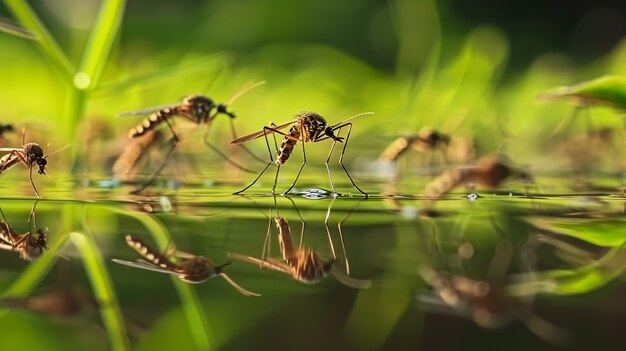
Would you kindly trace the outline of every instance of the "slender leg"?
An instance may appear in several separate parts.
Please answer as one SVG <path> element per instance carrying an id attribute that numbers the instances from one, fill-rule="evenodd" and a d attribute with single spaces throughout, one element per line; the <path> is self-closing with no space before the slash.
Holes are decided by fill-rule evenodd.
<path id="1" fill-rule="evenodd" d="M 303 158 L 303 162 L 295 178 L 293 184 L 281 195 L 286 195 L 290 192 L 289 191 L 293 189 L 296 184 L 298 180 L 300 175 L 301 175 L 302 171 L 305 166 L 307 161 L 305 149 L 305 144 L 306 143 L 302 142 Z"/>
<path id="2" fill-rule="evenodd" d="M 326 229 L 329 243 L 329 247 L 330 247 L 333 259 L 334 261 L 337 258 L 335 249 L 328 223 L 329 221 L 331 209 L 335 199 L 334 197 L 330 202 L 327 212 L 324 223 L 325 229 Z"/>
<path id="3" fill-rule="evenodd" d="M 151 176 L 148 181 L 139 188 L 134 190 L 129 193 L 133 194 L 138 194 L 142 192 L 153 184 L 154 182 L 160 175 L 174 154 L 175 150 L 176 150 L 180 140 L 172 126 L 168 118 L 163 119 L 166 123 L 172 134 L 171 140 L 173 143 L 166 157 L 159 167 Z"/>
<path id="4" fill-rule="evenodd" d="M 242 193 L 255 184 L 260 178 L 272 163 L 274 162 L 271 150 L 267 136 L 267 133 L 264 134 L 264 135 L 268 152 L 270 159 L 270 160 L 267 164 L 255 179 L 249 185 L 242 189 L 232 194 L 238 194 Z M 265 127 L 264 128 L 264 132 L 266 132 L 268 131 L 266 130 L 271 130 L 271 128 Z M 276 184 L 276 180 L 275 178 L 274 189 L 275 188 Z M 277 172 L 276 177 L 277 179 L 278 173 L 278 169 Z M 272 193 L 275 193 L 273 188 Z"/>
<path id="5" fill-rule="evenodd" d="M 248 148 L 243 144 L 238 144 L 243 150 L 255 159 L 260 162 L 264 162 L 266 161 L 255 154 Z M 228 119 L 230 120 L 231 131 L 233 139 L 237 138 L 236 130 L 235 129 L 234 122 L 233 118 Z"/>
<path id="6" fill-rule="evenodd" d="M 334 139 L 327 158 L 325 164 L 327 170 L 328 176 L 333 193 L 337 193 L 333 182 L 330 170 L 329 163 L 333 152 L 336 145 L 336 141 Z"/>
<path id="7" fill-rule="evenodd" d="M 151 176 L 148 181 L 139 188 L 132 191 L 129 193 L 134 195 L 139 194 L 152 185 L 156 180 L 169 162 L 173 156 L 176 149 L 178 145 L 178 139 L 175 135 L 171 140 L 173 143 L 165 158 L 159 167 Z"/>
<path id="8" fill-rule="evenodd" d="M 35 200 L 35 201 L 31 210 L 30 215 L 29 213 L 28 224 L 29 232 L 32 233 L 32 230 L 31 221 L 34 223 L 35 227 L 35 229 L 39 229 L 38 228 L 36 220 L 36 207 L 38 203 L 39 200 Z"/>
<path id="9" fill-rule="evenodd" d="M 10 226 L 6 217 L 2 209 L 0 207 L 0 215 L 2 216 L 4 224 L 4 229 L 0 231 L 0 245 L 3 241 L 4 242 L 9 245 L 14 246 L 15 246 L 13 235 L 12 236 Z"/>
<path id="10" fill-rule="evenodd" d="M 219 156 L 227 162 L 237 168 L 245 172 L 249 173 L 253 173 L 255 172 L 241 165 L 233 160 L 211 143 L 209 141 L 209 134 L 211 129 L 211 125 L 209 124 L 203 138 L 205 145 L 211 149 Z M 237 136 L 235 135 L 233 139 Z M 232 119 L 231 122 L 232 124 Z"/>
<path id="11" fill-rule="evenodd" d="M 348 144 L 352 128 L 352 123 L 347 123 L 348 128 L 348 132 L 344 142 L 343 145 L 342 151 L 339 159 L 339 163 L 342 167 L 346 174 L 350 180 L 353 186 L 367 198 L 368 194 L 361 190 L 356 184 L 350 175 L 345 166 L 343 163 L 343 159 L 345 152 L 346 148 Z"/>
<path id="12" fill-rule="evenodd" d="M 29 167 L 29 180 L 32 186 L 34 191 L 37 198 L 40 198 L 40 196 L 33 181 L 32 176 L 32 171 L 33 167 L 31 164 Z"/>

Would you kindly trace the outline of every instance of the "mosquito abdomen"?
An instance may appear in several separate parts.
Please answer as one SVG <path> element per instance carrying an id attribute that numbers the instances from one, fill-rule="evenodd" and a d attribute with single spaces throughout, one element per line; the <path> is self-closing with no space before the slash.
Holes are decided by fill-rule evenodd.
<path id="1" fill-rule="evenodd" d="M 164 108 L 153 113 L 145 119 L 138 125 L 129 132 L 129 137 L 133 138 L 144 135 L 147 132 L 152 130 L 157 126 L 164 121 L 177 113 L 176 109 L 170 108 Z"/>
<path id="2" fill-rule="evenodd" d="M 157 252 L 147 245 L 142 241 L 130 235 L 126 235 L 126 240 L 128 245 L 134 249 L 152 263 L 160 267 L 165 269 L 174 270 L 178 268 L 177 265 L 172 262 L 165 257 L 161 253 Z"/>
<path id="3" fill-rule="evenodd" d="M 299 127 L 297 124 L 290 128 L 289 135 L 284 137 L 281 143 L 277 153 L 277 158 L 275 162 L 277 165 L 281 165 L 285 163 L 289 158 L 297 141 L 301 134 Z"/>

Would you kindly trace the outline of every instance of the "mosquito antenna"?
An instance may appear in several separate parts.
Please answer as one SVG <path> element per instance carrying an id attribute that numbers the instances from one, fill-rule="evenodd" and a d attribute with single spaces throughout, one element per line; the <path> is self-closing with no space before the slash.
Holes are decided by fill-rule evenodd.
<path id="1" fill-rule="evenodd" d="M 232 104 L 242 96 L 251 90 L 255 88 L 265 84 L 267 82 L 265 81 L 260 81 L 256 82 L 252 81 L 248 81 L 250 82 L 247 82 L 236 92 L 233 95 L 228 101 L 225 105 L 229 106 Z"/>
<path id="2" fill-rule="evenodd" d="M 222 272 L 223 273 L 219 273 L 220 276 L 224 278 L 227 282 L 241 293 L 246 296 L 261 296 L 260 294 L 252 292 L 242 287 L 236 283 L 226 274 Z"/>
<path id="3" fill-rule="evenodd" d="M 344 124 L 344 123 L 361 116 L 366 115 L 372 115 L 375 113 L 373 112 L 363 112 L 350 117 L 346 119 L 339 123 L 340 124 Z"/>
<path id="4" fill-rule="evenodd" d="M 54 152 L 48 154 L 43 157 L 46 158 L 50 156 L 54 155 L 70 147 L 70 144 L 68 144 L 59 149 L 54 151 Z M 49 145 L 50 144 L 48 144 L 47 149 Z"/>
<path id="5" fill-rule="evenodd" d="M 22 145 L 26 144 L 25 143 L 25 133 L 26 135 L 25 129 L 26 128 L 22 127 L 22 132 L 21 130 L 22 138 Z"/>

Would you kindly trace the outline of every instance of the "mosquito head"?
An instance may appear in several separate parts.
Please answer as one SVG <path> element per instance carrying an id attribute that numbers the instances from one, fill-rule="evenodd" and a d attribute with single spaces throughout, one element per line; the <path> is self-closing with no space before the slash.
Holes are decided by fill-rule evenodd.
<path id="1" fill-rule="evenodd" d="M 227 106 L 225 104 L 221 104 L 221 103 L 217 105 L 217 113 L 221 113 L 226 115 L 230 117 L 231 118 L 235 118 L 236 116 L 235 114 L 227 110 Z"/>
<path id="2" fill-rule="evenodd" d="M 41 157 L 43 158 L 39 158 L 36 162 L 39 167 L 38 174 L 43 175 L 47 174 L 45 173 L 46 169 L 45 168 L 47 164 L 47 161 L 45 157 Z"/>
<path id="3" fill-rule="evenodd" d="M 327 126 L 324 131 L 325 135 L 326 135 L 332 139 L 337 142 L 343 142 L 344 138 L 342 137 L 338 137 L 335 135 L 333 130 L 332 127 L 328 126 Z"/>

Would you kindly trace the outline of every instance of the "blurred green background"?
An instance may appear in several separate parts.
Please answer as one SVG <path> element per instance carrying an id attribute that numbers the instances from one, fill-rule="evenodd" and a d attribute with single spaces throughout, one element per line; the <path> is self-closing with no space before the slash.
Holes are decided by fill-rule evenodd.
<path id="1" fill-rule="evenodd" d="M 116 118 L 118 113 L 177 103 L 182 97 L 199 92 L 224 102 L 247 81 L 268 81 L 233 104 L 239 134 L 256 131 L 270 122 L 283 123 L 302 110 L 316 110 L 333 123 L 363 111 L 376 112 L 355 120 L 350 158 L 375 158 L 393 137 L 428 125 L 448 133 L 475 138 L 479 153 L 493 152 L 500 146 L 517 164 L 528 165 L 537 174 L 563 171 L 564 156 L 558 153 L 552 133 L 572 108 L 571 102 L 536 101 L 538 93 L 608 74 L 626 74 L 626 5 L 621 1 L 465 1 L 461 0 L 331 1 L 230 0 L 216 1 L 123 1 L 49 0 L 34 2 L 7 0 L 0 4 L 0 14 L 36 33 L 37 41 L 0 33 L 1 121 L 26 127 L 26 139 L 57 149 L 69 143 L 70 149 L 55 155 L 49 166 L 54 180 L 76 172 L 89 178 L 111 173 L 101 160 L 109 155 L 105 142 L 124 143 L 129 129 L 139 123 L 142 117 Z M 202 349 L 207 347 L 235 349 L 265 348 L 338 349 L 414 349 L 418 344 L 427 349 L 442 342 L 448 348 L 488 349 L 491 338 L 524 349 L 552 348 L 517 323 L 499 335 L 479 328 L 471 321 L 456 321 L 453 329 L 464 338 L 448 338 L 446 319 L 424 315 L 413 303 L 414 291 L 425 288 L 412 268 L 429 259 L 417 254 L 431 228 L 419 220 L 401 220 L 376 202 L 369 202 L 363 211 L 350 220 L 351 246 L 357 275 L 381 277 L 374 289 L 358 292 L 327 281 L 321 286 L 301 286 L 285 279 L 261 280 L 253 267 L 233 266 L 233 276 L 244 277 L 245 287 L 263 287 L 264 303 L 242 298 L 223 282 L 214 280 L 193 290 L 151 274 L 138 281 L 138 272 L 106 264 L 114 274 L 125 317 L 141 326 L 128 325 L 128 333 L 136 349 Z M 180 248 L 208 247 L 207 254 L 222 262 L 228 249 L 259 253 L 267 218 L 228 198 L 195 199 L 186 216 L 138 214 L 115 202 L 110 206 L 53 202 L 40 205 L 40 221 L 57 233 L 53 241 L 62 243 L 74 231 L 93 234 L 107 263 L 110 257 L 132 258 L 121 236 L 126 232 L 149 233 L 162 249 L 167 245 L 169 230 L 177 234 Z M 0 326 L 13 337 L 2 338 L 2 347 L 42 349 L 84 349 L 84 345 L 111 338 L 98 323 L 59 324 L 38 316 L 6 312 Z M 5 296 L 28 295 L 45 276 L 47 284 L 58 284 L 54 277 L 45 275 L 59 257 L 48 255 L 19 276 L 24 263 L 15 259 L 0 275 Z M 598 348 L 625 344 L 614 327 L 624 317 L 618 309 L 588 334 L 577 348 L 589 348 L 606 333 L 613 336 Z M 549 305 L 558 314 L 564 310 L 594 311 L 594 302 L 616 303 L 602 292 L 591 295 L 585 304 L 567 296 Z M 491 252 L 496 235 L 484 216 L 477 219 L 470 238 Z M 200 133 L 185 129 L 182 149 L 208 161 L 217 159 L 202 146 Z M 623 128 L 616 110 L 600 107 L 592 109 L 594 127 Z M 309 231 L 324 233 L 322 224 L 327 204 L 305 203 Z M 215 123 L 212 138 L 226 149 L 230 136 L 227 123 L 220 118 Z M 94 257 L 89 244 L 75 235 L 70 239 L 81 249 L 68 252 L 74 263 L 81 257 Z M 7 203 L 9 218 L 27 218 L 31 203 Z M 6 172 L 2 186 L 13 192 L 12 178 L 24 181 L 23 172 Z M 516 221 L 508 220 L 506 230 L 514 235 L 529 235 Z M 88 284 L 79 265 L 72 265 L 74 283 Z M 313 159 L 322 160 L 328 148 L 310 148 Z M 332 225 L 356 204 L 343 203 Z M 589 123 L 576 121 L 569 132 L 582 131 Z M 445 218 L 436 225 L 452 228 L 456 219 Z M 621 249 L 622 239 L 603 246 Z M 593 291 L 596 286 L 585 281 L 581 290 Z M 609 286 L 615 275 L 597 278 Z M 263 155 L 264 142 L 250 145 Z M 295 224 L 298 217 L 292 210 L 285 215 Z M 456 245 L 456 238 L 441 240 L 450 247 Z M 107 349 L 110 345 L 103 341 L 92 348 Z M 195 316 L 192 311 L 199 300 L 201 308 Z M 574 330 L 586 328 L 577 319 Z M 19 134 L 8 139 L 19 145 Z M 116 302 L 104 308 L 115 312 Z M 559 314 L 567 322 L 568 313 Z M 116 347 L 124 349 L 124 339 Z"/>

